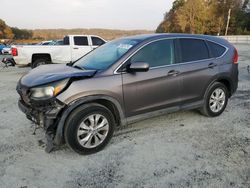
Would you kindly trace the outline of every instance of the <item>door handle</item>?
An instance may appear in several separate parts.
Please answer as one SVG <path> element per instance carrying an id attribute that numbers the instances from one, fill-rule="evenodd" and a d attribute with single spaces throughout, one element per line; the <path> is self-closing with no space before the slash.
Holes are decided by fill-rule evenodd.
<path id="1" fill-rule="evenodd" d="M 213 68 L 217 66 L 218 65 L 214 63 L 210 63 L 208 66 L 208 68 Z"/>
<path id="2" fill-rule="evenodd" d="M 179 72 L 181 71 L 172 70 L 171 69 L 168 73 L 168 76 L 176 76 L 181 73 Z"/>
<path id="3" fill-rule="evenodd" d="M 80 49 L 78 47 L 74 47 L 73 49 Z"/>

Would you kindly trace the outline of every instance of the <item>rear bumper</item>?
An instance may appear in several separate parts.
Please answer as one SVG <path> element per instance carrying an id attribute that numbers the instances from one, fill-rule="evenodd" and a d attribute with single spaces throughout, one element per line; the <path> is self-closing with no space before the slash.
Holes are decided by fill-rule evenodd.
<path id="1" fill-rule="evenodd" d="M 231 78 L 232 76 L 232 83 L 231 94 L 235 93 L 238 87 L 238 83 L 239 79 L 238 80 L 239 75 L 238 64 L 235 65 L 234 63 L 233 67 L 232 74 Z"/>
<path id="2" fill-rule="evenodd" d="M 29 62 L 28 62 L 27 58 L 22 58 L 18 56 L 14 56 L 13 58 L 15 61 L 17 65 L 27 65 L 31 63 Z"/>
<path id="3" fill-rule="evenodd" d="M 238 88 L 238 81 L 234 83 L 233 82 L 233 86 L 231 90 L 231 95 L 233 95 L 236 91 Z"/>

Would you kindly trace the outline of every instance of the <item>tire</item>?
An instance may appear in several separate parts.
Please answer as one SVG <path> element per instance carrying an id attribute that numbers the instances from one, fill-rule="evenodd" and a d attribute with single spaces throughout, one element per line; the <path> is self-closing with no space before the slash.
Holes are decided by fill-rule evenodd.
<path id="1" fill-rule="evenodd" d="M 86 104 L 79 107 L 72 112 L 67 119 L 65 124 L 64 135 L 66 143 L 72 150 L 82 155 L 95 153 L 103 149 L 109 142 L 113 135 L 115 123 L 114 117 L 110 110 L 102 105 L 95 103 L 89 103 L 91 104 Z M 98 126 L 105 124 L 105 119 L 108 125 L 102 127 L 104 128 L 94 130 L 93 127 L 97 128 Z M 92 120 L 92 125 L 90 120 Z"/>
<path id="2" fill-rule="evenodd" d="M 204 105 L 200 110 L 203 115 L 210 117 L 215 117 L 220 115 L 225 109 L 227 105 L 229 94 L 228 90 L 225 85 L 219 82 L 215 82 L 210 87 L 205 97 L 205 101 Z"/>
<path id="3" fill-rule="evenodd" d="M 32 69 L 37 67 L 41 65 L 49 64 L 50 62 L 48 60 L 44 59 L 38 59 L 34 61 L 31 65 L 31 67 Z"/>

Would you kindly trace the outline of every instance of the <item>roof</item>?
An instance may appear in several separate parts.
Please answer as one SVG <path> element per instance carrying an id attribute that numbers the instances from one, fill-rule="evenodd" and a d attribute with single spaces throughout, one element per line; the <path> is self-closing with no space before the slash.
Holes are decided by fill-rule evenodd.
<path id="1" fill-rule="evenodd" d="M 163 38 L 195 38 L 200 39 L 209 40 L 222 43 L 224 44 L 228 44 L 228 41 L 220 37 L 208 35 L 195 34 L 191 34 L 175 33 L 161 33 L 157 34 L 146 34 L 131 36 L 125 38 L 132 39 L 134 39 L 143 41 L 148 40 L 155 40 Z"/>

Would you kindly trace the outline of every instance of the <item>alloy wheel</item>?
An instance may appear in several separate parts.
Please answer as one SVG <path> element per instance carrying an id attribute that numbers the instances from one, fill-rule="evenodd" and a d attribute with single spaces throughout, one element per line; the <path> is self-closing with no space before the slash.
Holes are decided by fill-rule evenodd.
<path id="1" fill-rule="evenodd" d="M 102 143 L 104 141 L 108 134 L 109 128 L 109 123 L 107 119 L 102 115 L 100 114 L 94 114 L 87 116 L 81 123 L 78 129 L 77 134 L 77 138 L 80 145 L 86 148 L 92 148 L 96 147 Z"/>
<path id="2" fill-rule="evenodd" d="M 214 90 L 211 95 L 209 101 L 209 107 L 212 112 L 216 113 L 222 110 L 224 106 L 226 99 L 226 95 L 223 89 L 219 88 L 218 88 Z"/>

